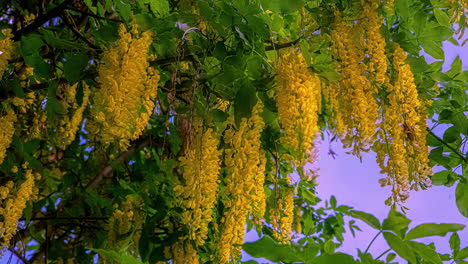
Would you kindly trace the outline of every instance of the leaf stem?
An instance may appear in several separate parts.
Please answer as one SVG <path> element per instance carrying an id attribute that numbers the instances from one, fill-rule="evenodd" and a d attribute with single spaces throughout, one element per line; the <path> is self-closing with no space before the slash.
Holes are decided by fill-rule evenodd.
<path id="1" fill-rule="evenodd" d="M 390 251 L 392 250 L 390 249 L 389 249 L 385 251 L 376 258 L 375 260 L 377 260 Z"/>
<path id="2" fill-rule="evenodd" d="M 382 230 L 380 230 L 373 238 L 370 242 L 369 244 L 364 252 L 365 253 L 367 253 L 371 246 L 377 238 L 382 232 Z"/>

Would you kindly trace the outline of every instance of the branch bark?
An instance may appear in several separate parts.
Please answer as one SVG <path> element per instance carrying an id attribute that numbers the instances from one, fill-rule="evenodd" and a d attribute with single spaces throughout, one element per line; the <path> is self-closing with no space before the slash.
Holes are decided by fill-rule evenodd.
<path id="1" fill-rule="evenodd" d="M 61 12 L 65 9 L 68 4 L 73 3 L 73 0 L 65 0 L 65 1 L 45 14 L 37 17 L 32 23 L 25 27 L 15 32 L 14 33 L 13 41 L 14 40 L 16 41 L 19 40 L 21 36 L 34 31 L 50 20 L 59 16 Z"/>

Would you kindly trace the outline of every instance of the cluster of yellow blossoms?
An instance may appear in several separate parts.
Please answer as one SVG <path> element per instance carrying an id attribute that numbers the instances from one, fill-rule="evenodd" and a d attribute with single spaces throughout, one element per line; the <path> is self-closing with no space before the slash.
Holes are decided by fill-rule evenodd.
<path id="1" fill-rule="evenodd" d="M 277 188 L 280 190 L 276 190 L 275 204 L 270 210 L 270 224 L 272 225 L 273 233 L 276 239 L 282 243 L 288 243 L 292 237 L 292 233 L 294 217 L 294 207 L 293 186 L 291 186 L 291 178 L 287 177 L 286 179 L 289 185 L 282 188 Z"/>
<path id="2" fill-rule="evenodd" d="M 336 112 L 332 117 L 332 128 L 341 137 L 345 147 L 352 147 L 352 153 L 358 155 L 362 150 L 366 151 L 375 137 L 375 132 L 377 128 L 377 122 L 379 115 L 379 108 L 376 100 L 374 96 L 377 92 L 377 88 L 366 78 L 365 73 L 367 68 L 364 62 L 365 55 L 362 51 L 365 44 L 362 38 L 357 38 L 355 34 L 362 34 L 358 24 L 353 23 L 349 24 L 337 12 L 335 24 L 331 36 L 333 45 L 332 50 L 340 59 L 340 71 L 341 79 L 338 84 L 332 84 L 327 87 L 325 93 L 332 108 L 330 112 Z M 372 51 L 372 71 L 375 72 L 376 77 L 381 78 L 381 74 L 380 70 L 376 70 L 375 66 L 381 66 L 381 61 L 376 62 L 374 54 L 378 54 L 377 48 L 378 48 L 377 40 L 374 35 L 368 33 L 372 40 L 368 42 L 369 44 L 369 51 Z M 339 98 L 343 100 L 335 101 Z"/>
<path id="3" fill-rule="evenodd" d="M 14 41 L 11 39 L 12 37 L 11 29 L 4 29 L 3 28 L 2 33 L 4 36 L 4 38 L 0 38 L 0 76 L 2 76 L 8 64 L 8 60 L 11 59 L 14 53 Z"/>
<path id="4" fill-rule="evenodd" d="M 395 80 L 393 84 L 388 83 L 387 88 L 389 104 L 384 106 L 384 118 L 379 133 L 380 141 L 376 143 L 378 154 L 378 161 L 382 169 L 382 173 L 387 173 L 387 178 L 379 180 L 382 185 L 392 185 L 392 201 L 403 202 L 407 200 L 411 188 L 410 183 L 414 180 L 413 189 L 418 189 L 418 185 L 429 186 L 430 182 L 429 176 L 432 172 L 428 164 L 428 148 L 426 145 L 426 103 L 419 100 L 416 86 L 414 82 L 414 78 L 409 65 L 405 63 L 406 55 L 401 48 L 397 46 L 393 55 L 393 66 L 395 70 Z"/>
<path id="5" fill-rule="evenodd" d="M 299 51 L 293 50 L 282 55 L 281 60 L 277 69 L 276 82 L 278 87 L 277 92 L 277 102 L 279 118 L 283 134 L 280 141 L 291 149 L 291 157 L 285 157 L 287 160 L 296 161 L 298 166 L 304 166 L 307 161 L 311 161 L 309 153 L 313 146 L 316 134 L 319 132 L 318 121 L 318 116 L 321 106 L 321 83 L 318 75 L 309 70 L 304 57 Z"/>
<path id="6" fill-rule="evenodd" d="M 264 175 L 266 159 L 265 154 L 262 149 L 260 137 L 264 126 L 264 122 L 260 114 L 264 106 L 259 102 L 254 108 L 251 117 L 242 119 L 238 129 L 231 128 L 226 131 L 224 141 L 228 146 L 225 150 L 225 162 L 227 174 L 225 181 L 225 187 L 223 190 L 226 197 L 223 201 L 225 209 L 220 228 L 220 235 L 217 247 L 218 259 L 218 263 L 222 264 L 227 263 L 231 260 L 237 259 L 240 253 L 240 246 L 244 241 L 244 234 L 247 216 L 251 214 L 263 217 L 265 194 L 263 190 Z M 229 126 L 234 126 L 234 118 L 230 117 L 227 121 Z"/>
<path id="7" fill-rule="evenodd" d="M 142 203 L 142 199 L 136 196 L 128 195 L 125 199 L 120 206 L 120 208 L 118 204 L 114 204 L 114 210 L 112 215 L 109 219 L 107 224 L 108 234 L 108 244 L 113 245 L 117 247 L 122 246 L 126 243 L 126 239 L 121 240 L 121 236 L 125 235 L 125 237 L 132 236 L 132 242 L 133 240 L 132 248 L 138 248 L 138 242 L 140 238 L 141 234 L 141 230 L 136 230 L 136 227 L 140 227 L 143 223 L 144 217 L 144 211 L 141 207 Z"/>
<path id="8" fill-rule="evenodd" d="M 157 87 L 159 80 L 159 72 L 150 66 L 148 60 L 152 58 L 148 56 L 149 47 L 152 42 L 152 35 L 150 31 L 140 33 L 137 24 L 133 26 L 131 32 L 127 32 L 125 26 L 121 25 L 119 32 L 120 39 L 104 52 L 102 60 L 103 64 L 98 66 L 100 88 L 94 91 L 92 110 L 92 118 L 87 124 L 87 130 L 105 144 L 116 143 L 123 151 L 129 147 L 129 141 L 138 138 L 146 127 L 155 106 L 154 100 L 157 94 Z"/>
<path id="9" fill-rule="evenodd" d="M 339 83 L 332 83 L 323 89 L 331 117 L 329 123 L 330 128 L 341 137 L 345 147 L 354 146 L 353 153 L 358 155 L 361 150 L 368 151 L 368 146 L 372 145 L 377 153 L 377 160 L 387 177 L 380 180 L 381 185 L 393 185 L 392 196 L 386 203 L 407 201 L 411 188 L 417 190 L 420 185 L 424 187 L 431 185 L 428 176 L 432 173 L 428 163 L 428 149 L 426 145 L 426 112 L 427 102 L 420 101 L 410 66 L 405 63 L 406 55 L 402 49 L 397 45 L 393 54 L 393 63 L 394 75 L 391 79 L 388 74 L 388 62 L 386 52 L 386 43 L 380 32 L 382 18 L 377 12 L 378 5 L 374 3 L 367 3 L 359 16 L 360 20 L 346 23 L 341 14 L 337 14 L 334 29 L 331 35 L 334 42 L 332 49 L 339 58 L 341 67 L 340 72 L 342 78 Z M 379 89 L 384 90 L 387 95 L 383 99 L 378 97 Z"/>
<path id="10" fill-rule="evenodd" d="M 213 219 L 213 210 L 217 201 L 220 178 L 220 157 L 222 153 L 218 148 L 219 140 L 212 128 L 208 128 L 204 131 L 203 119 L 196 119 L 192 124 L 192 129 L 194 136 L 193 142 L 186 151 L 185 156 L 180 158 L 180 164 L 183 169 L 183 183 L 177 186 L 175 190 L 181 198 L 181 202 L 184 209 L 182 223 L 188 226 L 189 232 L 189 239 L 193 241 L 197 245 L 203 245 L 207 237 L 208 229 L 208 225 Z"/>
<path id="11" fill-rule="evenodd" d="M 172 259 L 172 263 L 175 264 L 184 264 L 188 263 L 193 264 L 198 264 L 199 262 L 199 257 L 194 247 L 189 240 L 180 240 L 176 242 L 170 247 L 170 252 L 165 252 L 165 256 Z M 165 263 L 167 262 L 162 262 Z"/>
<path id="12" fill-rule="evenodd" d="M 54 128 L 55 134 L 54 138 L 55 144 L 58 148 L 64 149 L 75 140 L 76 134 L 79 129 L 83 119 L 83 113 L 88 104 L 89 96 L 89 88 L 83 81 L 83 96 L 81 105 L 79 105 L 76 99 L 77 88 L 80 83 L 79 82 L 71 86 L 65 84 L 64 87 L 67 87 L 67 91 L 64 91 L 65 95 L 63 102 L 62 102 L 66 111 L 65 115 L 60 115 L 60 118 L 51 121 L 50 125 Z"/>
<path id="13" fill-rule="evenodd" d="M 17 121 L 17 117 L 13 109 L 7 107 L 6 111 L 6 115 L 0 116 L 0 124 L 2 124 L 2 128 L 0 131 L 0 164 L 4 162 L 3 161 L 6 156 L 6 151 L 10 144 L 12 140 L 12 137 L 15 131 L 14 126 L 15 128 L 15 122 Z"/>
<path id="14" fill-rule="evenodd" d="M 13 181 L 8 181 L 4 186 L 0 187 L 0 216 L 3 220 L 0 223 L 0 235 L 3 239 L 1 246 L 3 247 L 9 245 L 9 242 L 16 232 L 18 221 L 23 214 L 23 211 L 26 207 L 26 203 L 34 198 L 37 194 L 38 190 L 34 186 L 35 178 L 39 180 L 40 175 L 31 171 L 33 170 L 27 169 L 27 163 L 22 166 L 25 170 L 24 174 L 25 180 L 19 187 L 16 193 L 13 192 L 14 188 L 14 184 Z M 13 171 L 17 171 L 17 167 L 16 169 Z"/>

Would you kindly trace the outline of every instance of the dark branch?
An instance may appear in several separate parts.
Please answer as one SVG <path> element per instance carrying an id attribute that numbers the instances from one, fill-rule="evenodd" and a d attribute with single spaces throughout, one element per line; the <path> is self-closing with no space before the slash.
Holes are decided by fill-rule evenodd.
<path id="1" fill-rule="evenodd" d="M 64 14 L 66 15 L 62 16 L 64 24 L 73 32 L 75 36 L 83 41 L 90 47 L 95 50 L 99 52 L 101 51 L 100 48 L 93 43 L 91 42 L 85 37 L 76 29 L 74 25 L 71 24 L 66 16 L 68 14 Z"/>
<path id="2" fill-rule="evenodd" d="M 24 263 L 27 264 L 28 264 L 32 263 L 28 260 L 18 252 L 12 247 L 9 247 L 8 250 L 13 254 L 20 260 Z"/>
<path id="3" fill-rule="evenodd" d="M 122 162 L 126 160 L 129 156 L 138 151 L 142 149 L 151 142 L 149 137 L 147 137 L 137 146 L 136 146 L 121 154 L 117 159 L 117 161 Z M 102 180 L 103 180 L 105 176 L 109 175 L 113 170 L 112 166 L 108 165 L 85 187 L 85 189 L 97 187 Z"/>
<path id="4" fill-rule="evenodd" d="M 193 60 L 197 57 L 198 57 L 202 56 L 206 54 L 206 52 L 202 52 L 202 53 L 193 54 L 189 54 L 182 57 L 180 56 L 171 57 L 157 60 L 152 63 L 154 66 L 154 64 L 159 65 L 163 65 L 183 60 L 185 61 L 188 60 Z M 266 46 L 265 49 L 266 51 L 277 50 L 290 47 L 296 45 L 300 40 L 300 38 L 296 39 L 296 40 L 289 42 L 276 45 L 274 45 Z M 229 55 L 234 55 L 237 53 L 233 52 L 231 52 L 227 54 Z"/>
<path id="5" fill-rule="evenodd" d="M 19 40 L 21 36 L 34 31 L 40 27 L 45 23 L 54 18 L 59 16 L 61 12 L 65 9 L 66 5 L 73 2 L 73 0 L 65 0 L 65 1 L 56 7 L 51 10 L 47 13 L 43 15 L 38 16 L 32 23 L 25 27 L 15 32 L 14 35 L 13 40 Z"/>
<path id="6" fill-rule="evenodd" d="M 120 23 L 123 23 L 123 21 L 118 19 L 109 18 L 100 16 L 92 13 L 81 10 L 77 8 L 67 6 L 65 9 L 68 10 L 74 11 L 82 14 L 88 16 L 98 19 L 104 20 L 108 20 Z"/>
<path id="7" fill-rule="evenodd" d="M 110 217 L 99 217 L 89 216 L 71 217 L 63 217 L 55 216 L 57 217 L 52 216 L 50 217 L 34 217 L 29 220 L 36 221 L 57 220 L 82 220 L 80 221 L 87 220 L 93 221 L 98 220 L 106 220 Z M 18 219 L 21 221 L 25 221 L 27 219 L 23 218 Z"/>

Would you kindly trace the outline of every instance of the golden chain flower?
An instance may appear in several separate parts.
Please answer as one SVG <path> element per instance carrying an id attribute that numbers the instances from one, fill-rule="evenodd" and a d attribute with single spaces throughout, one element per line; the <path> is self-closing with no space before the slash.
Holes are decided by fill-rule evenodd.
<path id="1" fill-rule="evenodd" d="M 348 25 L 338 12 L 334 18 L 336 19 L 331 36 L 333 42 L 332 51 L 339 57 L 341 66 L 340 72 L 341 80 L 338 85 L 330 85 L 325 88 L 332 90 L 327 92 L 329 96 L 338 95 L 338 98 L 342 98 L 339 105 L 332 101 L 332 105 L 340 112 L 339 119 L 335 120 L 336 126 L 341 130 L 341 123 L 344 123 L 345 131 L 342 140 L 344 147 L 352 147 L 352 153 L 358 156 L 361 151 L 367 151 L 371 142 L 375 139 L 376 125 L 379 115 L 379 108 L 376 100 L 374 96 L 377 92 L 376 87 L 371 85 L 364 74 L 366 66 L 362 63 L 364 60 L 363 39 L 354 36 L 362 33 L 356 24 Z"/>
<path id="2" fill-rule="evenodd" d="M 0 131 L 0 164 L 4 162 L 3 161 L 6 156 L 6 151 L 9 146 L 11 143 L 13 135 L 15 131 L 15 122 L 17 121 L 17 117 L 13 109 L 9 108 L 7 108 L 6 113 L 7 114 L 3 116 L 2 117 L 0 113 L 0 124 L 2 124 L 2 127 Z"/>
<path id="3" fill-rule="evenodd" d="M 297 162 L 296 166 L 304 166 L 307 160 L 309 151 L 312 149 L 316 133 L 319 132 L 318 121 L 318 113 L 321 107 L 321 85 L 319 77 L 314 73 L 308 69 L 308 66 L 302 54 L 298 51 L 293 50 L 282 55 L 281 61 L 277 68 L 276 82 L 278 86 L 277 95 L 277 102 L 279 117 L 283 133 L 280 141 L 290 148 L 292 152 L 292 156 L 291 160 Z"/>
<path id="4" fill-rule="evenodd" d="M 225 208 L 225 212 L 221 222 L 221 232 L 217 248 L 219 263 L 228 263 L 229 261 L 237 259 L 240 253 L 240 247 L 235 245 L 241 245 L 244 241 L 244 231 L 247 217 L 253 210 L 261 210 L 261 200 L 265 199 L 265 195 L 253 186 L 263 184 L 264 178 L 265 155 L 262 151 L 260 136 L 265 122 L 259 114 L 264 106 L 259 102 L 254 108 L 251 118 L 244 118 L 240 124 L 238 130 L 231 128 L 226 131 L 224 140 L 228 147 L 225 151 L 225 164 L 228 175 L 224 182 L 225 186 L 224 191 L 227 197 L 223 202 Z M 233 126 L 235 118 L 231 117 L 227 121 L 229 126 Z"/>
<path id="5" fill-rule="evenodd" d="M 5 36 L 3 39 L 0 39 L 0 76 L 2 76 L 5 71 L 8 64 L 8 60 L 11 59 L 14 53 L 14 41 L 12 40 L 13 34 L 11 33 L 11 29 L 3 29 L 2 32 Z"/>
<path id="6" fill-rule="evenodd" d="M 149 46 L 152 42 L 152 35 L 150 31 L 146 31 L 140 34 L 135 24 L 131 32 L 127 32 L 123 24 L 119 30 L 120 39 L 104 52 L 102 64 L 98 66 L 100 89 L 95 90 L 93 99 L 92 118 L 87 125 L 87 130 L 106 145 L 116 142 L 122 150 L 128 149 L 129 141 L 139 138 L 146 127 L 155 106 L 154 102 L 157 92 L 157 85 L 159 81 L 159 71 L 149 66 L 148 57 Z"/>
<path id="7" fill-rule="evenodd" d="M 420 101 L 414 80 L 413 74 L 409 65 L 405 63 L 406 55 L 401 48 L 397 46 L 394 53 L 393 64 L 396 74 L 394 84 L 387 84 L 388 98 L 389 104 L 384 106 L 384 119 L 381 125 L 381 131 L 379 131 L 379 141 L 377 144 L 378 155 L 377 160 L 382 169 L 382 172 L 387 173 L 387 179 L 380 179 L 381 185 L 391 185 L 393 186 L 391 199 L 395 202 L 404 202 L 409 198 L 409 194 L 411 182 L 414 182 L 412 189 L 417 189 L 419 184 L 426 187 L 431 185 L 429 177 L 432 173 L 431 169 L 428 165 L 428 148 L 426 145 L 426 105 Z"/>
<path id="8" fill-rule="evenodd" d="M 183 216 L 182 223 L 188 226 L 189 230 L 189 239 L 195 242 L 196 245 L 202 245 L 207 238 L 208 230 L 208 224 L 213 220 L 213 210 L 217 201 L 220 176 L 220 162 L 221 150 L 218 149 L 219 140 L 211 127 L 204 130 L 202 119 L 196 119 L 192 124 L 192 130 L 194 134 L 194 141 L 186 152 L 185 156 L 180 158 L 180 164 L 183 169 L 183 183 L 177 186 L 175 190 L 181 198 L 181 203 L 185 209 Z"/>
<path id="9" fill-rule="evenodd" d="M 32 170 L 26 169 L 24 174 L 25 178 L 24 182 L 20 186 L 17 192 L 13 194 L 11 191 L 14 185 L 12 181 L 9 181 L 6 186 L 0 188 L 0 193 L 3 199 L 0 202 L 0 217 L 4 219 L 0 224 L 0 235 L 3 239 L 2 243 L 2 247 L 8 246 L 9 242 L 16 232 L 19 218 L 23 215 L 23 211 L 26 207 L 27 202 L 35 198 L 37 191 L 34 186 L 35 177 L 39 179 L 39 174 L 33 174 Z M 5 190 L 5 187 L 10 191 Z"/>

